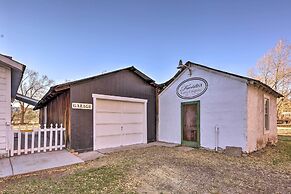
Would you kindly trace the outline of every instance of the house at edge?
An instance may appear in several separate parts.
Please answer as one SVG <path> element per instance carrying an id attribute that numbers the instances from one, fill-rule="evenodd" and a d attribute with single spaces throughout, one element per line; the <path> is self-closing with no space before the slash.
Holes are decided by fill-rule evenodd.
<path id="1" fill-rule="evenodd" d="M 62 84 L 51 87 L 47 93 L 38 103 L 34 109 L 40 109 L 40 124 L 62 123 L 67 130 L 66 138 L 67 147 L 77 151 L 83 151 L 94 150 L 102 148 L 117 147 L 123 145 L 127 145 L 151 142 L 156 140 L 156 85 L 154 81 L 134 67 L 130 67 L 92 77 Z"/>
<path id="2" fill-rule="evenodd" d="M 265 147 L 267 143 L 275 143 L 277 140 L 277 123 L 276 110 L 277 98 L 283 96 L 266 85 L 257 80 L 233 74 L 190 62 L 187 62 L 185 65 L 181 64 L 180 69 L 175 76 L 165 83 L 160 85 L 160 91 L 158 97 L 159 120 L 158 118 L 157 140 L 165 142 L 176 143 L 194 147 L 203 147 L 211 149 L 226 148 L 226 146 L 240 147 L 245 152 L 251 152 Z"/>
<path id="3" fill-rule="evenodd" d="M 14 100 L 20 83 L 26 66 L 12 59 L 12 57 L 0 54 L 0 158 L 8 155 L 9 141 L 8 135 L 8 131 L 11 127 L 11 104 Z"/>

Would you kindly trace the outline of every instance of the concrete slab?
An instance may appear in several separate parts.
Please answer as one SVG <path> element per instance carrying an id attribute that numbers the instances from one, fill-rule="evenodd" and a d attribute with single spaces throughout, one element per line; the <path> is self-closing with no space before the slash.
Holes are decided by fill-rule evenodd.
<path id="1" fill-rule="evenodd" d="M 242 156 L 242 149 L 243 148 L 239 147 L 226 146 L 225 153 L 225 154 L 229 156 L 240 157 Z"/>
<path id="2" fill-rule="evenodd" d="M 90 152 L 79 153 L 77 156 L 84 161 L 89 161 L 94 160 L 103 156 L 105 155 L 101 153 L 96 151 L 88 151 Z"/>
<path id="3" fill-rule="evenodd" d="M 195 148 L 183 146 L 180 146 L 176 148 L 179 150 L 185 152 L 191 151 Z"/>
<path id="4" fill-rule="evenodd" d="M 10 163 L 9 158 L 4 158 L 0 159 L 0 178 L 7 177 L 7 176 L 11 176 L 13 175 L 12 168 Z"/>
<path id="5" fill-rule="evenodd" d="M 148 144 L 154 146 L 171 147 L 176 147 L 180 145 L 178 144 L 172 143 L 160 142 L 156 141 L 158 142 L 152 142 Z"/>
<path id="6" fill-rule="evenodd" d="M 12 157 L 10 158 L 13 168 L 14 175 L 23 174 L 42 170 L 59 167 L 75 164 L 84 162 L 81 159 L 65 150 L 60 150 L 62 151 L 57 151 L 42 153 L 38 153 L 26 155 Z"/>

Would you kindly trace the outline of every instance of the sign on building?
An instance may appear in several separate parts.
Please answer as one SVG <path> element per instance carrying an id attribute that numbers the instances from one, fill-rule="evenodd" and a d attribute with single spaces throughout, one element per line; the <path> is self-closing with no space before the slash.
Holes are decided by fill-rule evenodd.
<path id="1" fill-rule="evenodd" d="M 92 110 L 92 104 L 86 103 L 72 103 L 72 109 L 81 109 L 88 110 Z"/>
<path id="2" fill-rule="evenodd" d="M 183 99 L 193 99 L 202 95 L 203 94 L 204 94 L 208 87 L 208 84 L 206 80 L 202 78 L 196 77 L 192 77 L 194 78 L 190 78 L 183 81 L 179 84 L 176 90 L 177 96 Z"/>

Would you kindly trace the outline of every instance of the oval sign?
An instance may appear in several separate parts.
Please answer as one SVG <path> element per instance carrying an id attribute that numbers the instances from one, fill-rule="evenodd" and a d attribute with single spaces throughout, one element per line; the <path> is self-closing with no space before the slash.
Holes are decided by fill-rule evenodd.
<path id="1" fill-rule="evenodd" d="M 202 78 L 197 77 L 193 77 L 186 80 L 185 80 L 179 84 L 176 90 L 177 96 L 183 99 L 192 99 L 200 96 L 203 94 L 204 94 L 208 87 L 208 84 L 206 80 Z"/>

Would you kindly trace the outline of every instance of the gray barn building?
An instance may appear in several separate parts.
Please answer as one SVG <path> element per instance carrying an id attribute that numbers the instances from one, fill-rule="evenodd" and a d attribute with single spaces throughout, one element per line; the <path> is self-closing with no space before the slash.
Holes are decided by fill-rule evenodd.
<path id="1" fill-rule="evenodd" d="M 92 77 L 62 84 L 51 87 L 47 93 L 38 103 L 34 109 L 40 109 L 40 124 L 62 123 L 67 130 L 66 141 L 69 148 L 80 152 L 89 150 L 141 143 L 151 142 L 156 140 L 156 85 L 154 81 L 134 67 L 126 68 Z"/>

